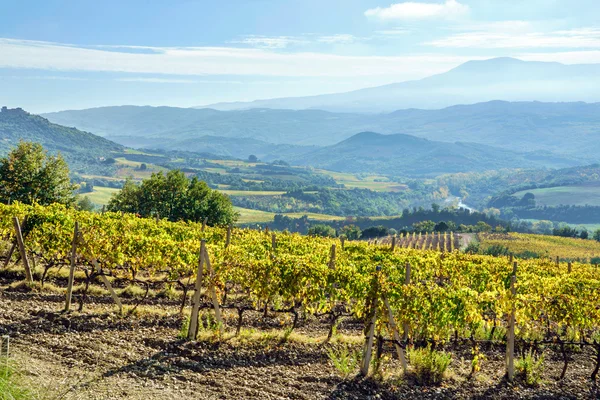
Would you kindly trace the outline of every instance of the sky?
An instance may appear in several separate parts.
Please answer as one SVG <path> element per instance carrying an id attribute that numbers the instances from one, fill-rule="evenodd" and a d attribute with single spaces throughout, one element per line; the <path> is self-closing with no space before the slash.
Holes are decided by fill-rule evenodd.
<path id="1" fill-rule="evenodd" d="M 527 60 L 554 61 L 567 64 L 600 63 L 600 0 L 438 0 L 398 2 L 387 0 L 242 0 L 203 1 L 159 0 L 0 0 L 0 105 L 23 108 L 35 113 L 123 104 L 189 107 L 227 101 L 237 101 L 333 93 L 422 78 L 449 70 L 469 60 L 508 56 Z"/>

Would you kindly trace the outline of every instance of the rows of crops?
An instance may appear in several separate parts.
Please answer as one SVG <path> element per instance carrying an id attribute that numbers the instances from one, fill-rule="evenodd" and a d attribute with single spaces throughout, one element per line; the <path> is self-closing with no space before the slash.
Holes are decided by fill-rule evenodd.
<path id="1" fill-rule="evenodd" d="M 388 316 L 382 298 L 387 299 L 400 326 L 406 326 L 409 340 L 443 342 L 456 337 L 505 340 L 507 316 L 516 308 L 517 337 L 531 341 L 576 341 L 589 343 L 600 339 L 600 271 L 590 264 L 574 263 L 570 272 L 565 265 L 546 260 L 520 260 L 516 272 L 516 296 L 511 295 L 510 284 L 513 268 L 507 258 L 463 254 L 457 251 L 443 252 L 369 244 L 364 242 L 346 242 L 344 246 L 337 240 L 278 232 L 274 238 L 270 233 L 246 229 L 234 229 L 227 247 L 227 228 L 207 227 L 204 231 L 201 224 L 140 219 L 133 215 L 116 213 L 99 214 L 75 211 L 58 206 L 47 207 L 15 205 L 0 207 L 0 233 L 8 240 L 14 240 L 13 217 L 27 218 L 25 242 L 28 252 L 35 254 L 46 264 L 56 265 L 68 262 L 75 222 L 79 222 L 81 237 L 77 249 L 77 265 L 86 269 L 94 259 L 106 274 L 124 278 L 165 276 L 173 280 L 194 279 L 199 259 L 200 240 L 205 239 L 214 274 L 204 274 L 202 286 L 216 288 L 220 304 L 232 308 L 286 310 L 324 314 L 340 310 L 361 319 L 370 312 L 368 301 L 377 289 L 377 330 L 385 335 Z M 406 282 L 406 267 L 411 264 L 411 282 Z M 429 247 L 426 239 L 421 247 Z"/>
<path id="2" fill-rule="evenodd" d="M 567 261 L 581 261 L 590 262 L 595 264 L 600 263 L 600 242 L 593 240 L 570 238 L 546 235 L 540 235 L 516 233 L 479 233 L 478 237 L 481 249 L 485 250 L 493 246 L 505 248 L 510 252 L 521 257 L 546 257 L 554 259 L 558 256 L 560 260 Z"/>
<path id="3" fill-rule="evenodd" d="M 378 242 L 382 244 L 388 244 L 404 248 L 427 250 L 434 250 L 444 252 L 451 252 L 456 249 L 460 249 L 460 238 L 459 234 L 448 232 L 422 233 L 413 232 L 395 237 L 388 237 Z"/>

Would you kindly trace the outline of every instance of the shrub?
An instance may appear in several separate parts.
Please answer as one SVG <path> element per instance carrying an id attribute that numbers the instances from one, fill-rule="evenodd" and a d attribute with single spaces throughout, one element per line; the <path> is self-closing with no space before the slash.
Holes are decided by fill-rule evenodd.
<path id="1" fill-rule="evenodd" d="M 518 359 L 515 366 L 517 374 L 528 386 L 538 386 L 541 380 L 544 369 L 543 363 L 544 359 L 543 353 L 537 357 L 531 349 L 528 353 Z"/>
<path id="2" fill-rule="evenodd" d="M 499 244 L 496 244 L 489 246 L 484 252 L 485 255 L 496 256 L 506 256 L 510 254 L 509 249 L 505 246 Z"/>
<path id="3" fill-rule="evenodd" d="M 449 353 L 432 350 L 429 346 L 428 348 L 423 348 L 411 350 L 408 354 L 410 363 L 413 367 L 415 376 L 418 382 L 422 384 L 439 384 L 442 380 L 447 369 L 451 361 L 451 354 Z"/>
<path id="4" fill-rule="evenodd" d="M 471 241 L 465 249 L 465 253 L 472 254 L 476 254 L 478 253 L 480 249 L 480 243 L 474 240 L 472 241 Z"/>
<path id="5" fill-rule="evenodd" d="M 344 379 L 348 378 L 357 368 L 359 363 L 360 357 L 360 353 L 357 351 L 350 351 L 347 347 L 343 347 L 339 349 L 331 348 L 327 350 L 328 356 L 333 365 L 343 378 Z"/>

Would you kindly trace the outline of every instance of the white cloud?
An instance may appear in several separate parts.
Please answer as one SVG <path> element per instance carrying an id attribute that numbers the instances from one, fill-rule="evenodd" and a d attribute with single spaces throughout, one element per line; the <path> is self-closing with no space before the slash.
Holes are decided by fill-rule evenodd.
<path id="1" fill-rule="evenodd" d="M 434 54 L 422 54 L 407 56 L 345 56 L 311 52 L 281 53 L 266 49 L 231 48 L 223 47 L 144 47 L 148 52 L 117 51 L 119 45 L 109 51 L 102 48 L 85 48 L 46 42 L 33 42 L 21 40 L 0 39 L 0 68 L 35 69 L 66 71 L 95 71 L 158 74 L 163 75 L 206 75 L 304 77 L 378 77 L 382 79 L 401 80 L 420 78 L 447 70 L 476 57 L 462 56 L 450 56 Z"/>
<path id="2" fill-rule="evenodd" d="M 351 44 L 356 42 L 360 40 L 360 39 L 353 35 L 349 34 L 337 34 L 333 35 L 327 36 L 322 36 L 317 38 L 317 42 L 332 44 Z"/>
<path id="3" fill-rule="evenodd" d="M 184 79 L 156 78 L 137 77 L 130 78 L 119 78 L 114 80 L 124 82 L 132 82 L 153 83 L 168 83 L 183 84 L 198 83 L 194 80 Z"/>
<path id="4" fill-rule="evenodd" d="M 435 47 L 468 48 L 574 48 L 600 48 L 600 28 L 588 28 L 565 30 L 550 32 L 527 32 L 522 25 L 521 29 L 505 30 L 500 29 L 476 30 L 454 34 L 444 38 L 424 43 L 424 44 Z"/>
<path id="5" fill-rule="evenodd" d="M 229 43 L 240 44 L 245 44 L 254 47 L 258 48 L 273 49 L 282 49 L 287 47 L 291 45 L 300 45 L 308 43 L 307 41 L 299 38 L 288 36 L 281 36 L 271 37 L 256 35 L 249 35 L 237 40 L 230 41 Z"/>
<path id="6" fill-rule="evenodd" d="M 394 20 L 412 20 L 436 18 L 449 19 L 457 18 L 465 15 L 469 13 L 469 6 L 458 2 L 457 0 L 447 0 L 441 3 L 405 2 L 393 4 L 385 8 L 378 7 L 365 11 L 365 16 L 387 21 Z"/>
<path id="7" fill-rule="evenodd" d="M 395 37 L 399 36 L 403 36 L 411 33 L 411 29 L 401 28 L 393 28 L 391 29 L 379 30 L 375 32 L 378 35 Z"/>

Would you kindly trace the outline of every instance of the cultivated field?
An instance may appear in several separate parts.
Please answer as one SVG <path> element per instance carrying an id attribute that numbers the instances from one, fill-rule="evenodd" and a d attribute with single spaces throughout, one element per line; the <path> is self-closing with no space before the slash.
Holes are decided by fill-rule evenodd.
<path id="1" fill-rule="evenodd" d="M 573 186 L 564 186 L 527 190 L 515 193 L 514 196 L 521 197 L 526 193 L 531 193 L 535 195 L 535 200 L 537 205 L 544 206 L 573 205 L 585 205 L 600 206 L 600 183 L 596 182 Z"/>

